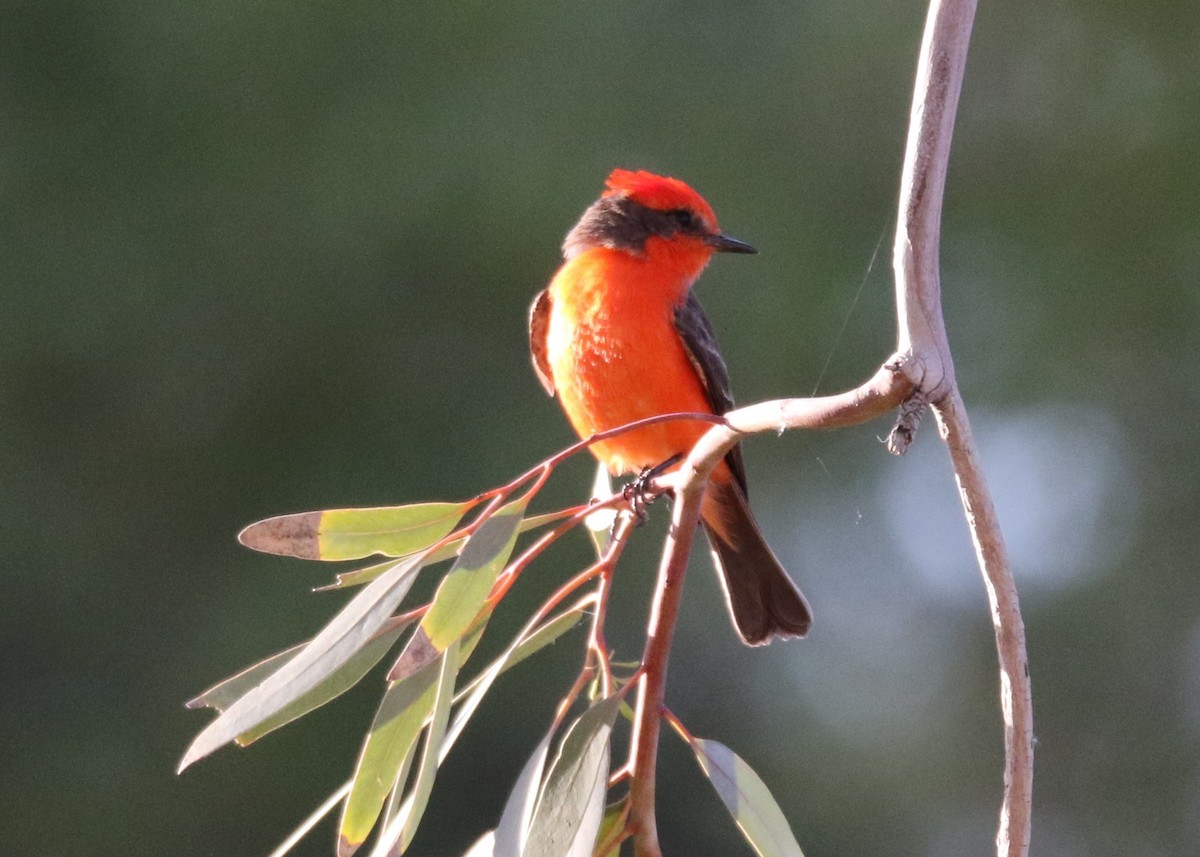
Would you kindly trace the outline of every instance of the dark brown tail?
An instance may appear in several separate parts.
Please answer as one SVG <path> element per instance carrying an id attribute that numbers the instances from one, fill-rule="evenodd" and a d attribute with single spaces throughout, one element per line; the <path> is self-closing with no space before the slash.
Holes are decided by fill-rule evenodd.
<path id="1" fill-rule="evenodd" d="M 734 481 L 709 484 L 702 511 L 702 517 L 734 626 L 743 641 L 752 647 L 769 643 L 773 637 L 785 639 L 805 636 L 812 623 L 811 611 L 805 598 L 771 551 L 752 516 L 745 496 Z"/>

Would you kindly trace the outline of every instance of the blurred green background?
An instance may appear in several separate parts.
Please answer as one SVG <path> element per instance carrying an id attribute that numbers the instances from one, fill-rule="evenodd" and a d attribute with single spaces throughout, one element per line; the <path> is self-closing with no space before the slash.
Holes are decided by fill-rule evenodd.
<path id="1" fill-rule="evenodd" d="M 572 439 L 527 365 L 525 307 L 556 267 L 559 241 L 616 164 L 683 176 L 710 199 L 727 230 L 760 246 L 760 257 L 717 259 L 698 289 L 722 339 L 740 401 L 839 389 L 863 380 L 891 350 L 894 327 L 888 255 L 922 3 L 153 2 L 4 2 L 0 38 L 0 284 L 5 296 L 0 343 L 0 535 L 7 555 L 0 606 L 0 794 L 8 854 L 263 855 L 348 774 L 382 686 L 376 676 L 332 706 L 244 751 L 225 749 L 177 778 L 172 769 L 205 718 L 181 702 L 237 668 L 312 634 L 343 598 L 309 593 L 331 570 L 241 550 L 233 535 L 254 518 L 303 509 L 464 498 L 508 478 Z M 1196 434 L 1200 255 L 1200 19 L 1188 3 L 1025 2 L 981 3 L 950 170 L 943 242 L 945 309 L 960 376 L 1023 588 L 1039 736 L 1033 849 L 1035 857 L 1200 854 L 1200 596 Z M 988 854 L 1001 793 L 1001 732 L 991 627 L 944 452 L 930 420 L 909 457 L 893 461 L 876 441 L 889 426 L 752 439 L 746 447 L 755 507 L 774 547 L 808 592 L 818 617 L 810 640 L 751 651 L 736 644 L 703 556 L 691 575 L 667 699 L 693 731 L 729 743 L 772 785 L 808 855 Z M 414 854 L 457 855 L 497 818 L 506 791 L 580 660 L 578 635 L 514 673 L 495 693 L 445 768 Z M 665 738 L 660 827 L 668 854 L 749 854 L 682 746 Z M 665 509 L 657 508 L 620 569 L 612 629 L 618 657 L 635 658 Z M 579 536 L 534 569 L 498 622 L 501 631 L 588 555 Z M 579 461 L 548 489 L 545 505 L 579 499 L 592 473 Z M 297 853 L 332 854 L 333 830 L 326 824 Z"/>

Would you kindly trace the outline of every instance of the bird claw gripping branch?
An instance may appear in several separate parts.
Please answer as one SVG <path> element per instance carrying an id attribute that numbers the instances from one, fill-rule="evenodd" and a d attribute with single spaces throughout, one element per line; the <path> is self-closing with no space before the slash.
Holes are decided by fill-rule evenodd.
<path id="1" fill-rule="evenodd" d="M 647 507 L 659 496 L 652 491 L 652 481 L 682 459 L 682 454 L 676 454 L 657 465 L 643 468 L 637 477 L 625 485 L 622 491 L 623 497 L 630 503 L 630 507 L 636 518 L 639 526 L 647 521 L 648 517 Z"/>

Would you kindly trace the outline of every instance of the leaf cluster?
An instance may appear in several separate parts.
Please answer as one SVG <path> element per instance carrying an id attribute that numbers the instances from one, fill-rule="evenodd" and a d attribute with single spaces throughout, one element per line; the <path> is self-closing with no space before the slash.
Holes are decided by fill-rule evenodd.
<path id="1" fill-rule="evenodd" d="M 599 479 L 593 503 L 539 515 L 528 515 L 529 504 L 553 470 L 553 459 L 506 485 L 464 502 L 331 510 L 280 516 L 252 524 L 239 535 L 242 543 L 257 550 L 311 560 L 340 561 L 385 556 L 384 560 L 340 574 L 325 589 L 358 589 L 340 611 L 310 640 L 262 660 L 200 694 L 187 706 L 213 708 L 219 715 L 198 734 L 180 761 L 180 771 L 227 743 L 244 746 L 327 703 L 356 684 L 408 636 L 388 671 L 383 696 L 360 750 L 353 775 L 272 854 L 285 855 L 321 818 L 341 806 L 336 852 L 341 857 L 357 853 L 375 832 L 370 857 L 394 857 L 409 849 L 425 811 L 439 767 L 500 675 L 591 617 L 592 628 L 582 669 L 561 702 L 555 719 L 521 771 L 497 825 L 471 847 L 468 857 L 615 857 L 632 833 L 626 785 L 638 775 L 633 760 L 614 775 L 610 740 L 620 715 L 634 718 L 625 698 L 640 680 L 640 666 L 620 676 L 613 671 L 602 630 L 610 576 L 632 529 L 633 514 L 623 496 Z M 585 520 L 593 534 L 598 560 L 560 586 L 535 612 L 496 658 L 469 678 L 463 674 L 498 604 L 525 567 L 558 538 Z M 723 745 L 693 737 L 667 712 L 756 852 L 774 857 L 801 853 L 776 803 L 751 769 Z M 420 571 L 449 561 L 429 604 L 400 609 Z M 521 553 L 515 553 L 521 534 L 538 533 Z"/>

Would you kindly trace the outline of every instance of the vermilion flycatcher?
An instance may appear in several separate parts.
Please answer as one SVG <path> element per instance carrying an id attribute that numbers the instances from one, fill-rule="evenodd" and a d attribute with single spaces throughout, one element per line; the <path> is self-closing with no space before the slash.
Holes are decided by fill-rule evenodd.
<path id="1" fill-rule="evenodd" d="M 574 429 L 582 438 L 647 417 L 677 412 L 725 413 L 733 407 L 727 372 L 710 323 L 690 289 L 715 252 L 756 253 L 750 245 L 721 234 L 710 205 L 681 180 L 617 169 L 608 177 L 607 188 L 568 234 L 563 246 L 565 260 L 548 287 L 535 298 L 530 314 L 530 344 L 534 367 L 547 392 L 557 395 Z M 740 447 L 734 447 L 712 474 L 700 511 L 734 625 L 749 646 L 806 634 L 812 620 L 809 605 L 767 545 L 749 509 Z M 591 450 L 614 475 L 640 472 L 687 453 L 711 424 L 680 420 L 641 428 L 592 445 Z"/>

